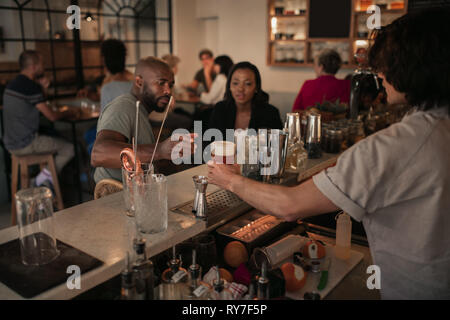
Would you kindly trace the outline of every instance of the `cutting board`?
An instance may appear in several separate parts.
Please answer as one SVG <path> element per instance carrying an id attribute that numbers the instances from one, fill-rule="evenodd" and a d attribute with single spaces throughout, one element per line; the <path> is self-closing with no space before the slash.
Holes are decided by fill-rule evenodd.
<path id="1" fill-rule="evenodd" d="M 326 257 L 319 260 L 323 263 L 325 259 L 331 258 L 331 262 L 328 274 L 328 281 L 326 286 L 323 290 L 319 291 L 317 289 L 321 273 L 314 273 L 311 271 L 308 272 L 306 284 L 302 289 L 294 292 L 286 292 L 286 297 L 297 300 L 303 300 L 305 292 L 318 292 L 323 300 L 343 279 L 364 257 L 362 253 L 352 250 L 351 251 L 350 259 L 344 261 L 336 258 L 334 254 L 334 246 L 326 245 Z M 280 266 L 286 262 L 293 262 L 292 258 L 290 258 L 277 265 Z"/>

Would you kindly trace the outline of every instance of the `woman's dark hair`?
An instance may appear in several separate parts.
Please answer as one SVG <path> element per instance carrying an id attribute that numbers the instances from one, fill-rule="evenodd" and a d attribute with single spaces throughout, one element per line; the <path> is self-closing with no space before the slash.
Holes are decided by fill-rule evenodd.
<path id="1" fill-rule="evenodd" d="M 227 103 L 235 104 L 235 102 L 230 89 L 231 80 L 233 75 L 236 70 L 243 69 L 249 69 L 254 73 L 255 77 L 256 91 L 253 97 L 252 102 L 252 106 L 256 106 L 262 104 L 268 104 L 269 98 L 268 94 L 262 90 L 261 77 L 259 71 L 256 66 L 248 62 L 241 62 L 234 65 L 229 73 L 226 86 L 226 90 L 225 94 L 224 99 Z"/>
<path id="2" fill-rule="evenodd" d="M 325 72 L 329 74 L 336 74 L 337 72 L 340 68 L 342 64 L 342 61 L 340 56 L 335 50 L 331 49 L 324 49 L 320 54 L 317 59 L 318 65 L 322 65 L 324 69 Z"/>
<path id="3" fill-rule="evenodd" d="M 111 74 L 115 74 L 124 71 L 125 69 L 126 48 L 123 42 L 119 40 L 113 39 L 108 39 L 103 42 L 101 48 L 101 53 L 104 58 L 104 62 L 108 70 Z"/>
<path id="4" fill-rule="evenodd" d="M 445 8 L 431 9 L 407 14 L 399 18 L 389 25 L 377 31 L 373 34 L 375 41 L 369 52 L 369 64 L 374 70 L 383 74 L 386 80 L 399 92 L 404 93 L 407 101 L 411 106 L 415 106 L 423 110 L 427 110 L 437 105 L 448 105 L 450 101 L 450 44 L 449 40 L 450 30 L 450 10 Z"/>
<path id="5" fill-rule="evenodd" d="M 234 64 L 232 60 L 229 56 L 223 55 L 215 58 L 214 63 L 220 66 L 220 73 L 226 75 L 224 76 L 228 76 L 230 70 L 233 66 Z"/>

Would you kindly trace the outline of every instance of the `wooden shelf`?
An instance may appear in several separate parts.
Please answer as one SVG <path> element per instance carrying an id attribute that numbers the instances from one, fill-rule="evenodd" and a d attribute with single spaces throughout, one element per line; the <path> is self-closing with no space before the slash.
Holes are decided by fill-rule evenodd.
<path id="1" fill-rule="evenodd" d="M 308 17 L 307 13 L 303 13 L 305 14 L 293 15 L 270 15 L 270 18 L 283 18 L 281 19 L 286 18 L 304 18 Z"/>
<path id="2" fill-rule="evenodd" d="M 342 69 L 353 69 L 357 67 L 353 63 L 353 57 L 357 47 L 356 41 L 367 41 L 370 43 L 371 39 L 369 39 L 370 33 L 367 38 L 357 36 L 358 18 L 364 15 L 371 15 L 364 11 L 357 11 L 356 8 L 359 0 L 352 0 L 352 11 L 350 17 L 350 27 L 349 36 L 344 38 L 309 38 L 309 18 L 311 1 L 315 0 L 307 0 L 307 5 L 306 12 L 299 15 L 286 15 L 272 14 L 275 12 L 274 8 L 275 0 L 268 0 L 268 32 L 267 65 L 277 67 L 313 67 L 311 48 L 315 43 L 325 42 L 344 43 L 348 43 L 348 50 L 341 48 L 340 50 L 347 55 L 348 52 L 348 59 L 352 61 L 352 63 L 348 64 L 342 65 Z M 283 39 L 277 40 L 273 38 L 272 27 L 272 18 L 288 19 L 291 18 L 305 18 L 306 22 L 303 31 L 306 37 L 305 39 Z M 277 45 L 301 44 L 304 43 L 304 52 L 303 57 L 305 61 L 304 63 L 280 62 L 275 62 L 275 49 Z M 381 14 L 399 14 L 399 15 L 407 13 L 408 4 L 408 0 L 404 0 L 404 9 L 381 9 Z M 283 30 L 276 30 L 279 32 L 283 33 Z"/>
<path id="3" fill-rule="evenodd" d="M 406 9 L 381 9 L 380 13 L 381 12 L 383 14 L 402 14 L 406 13 Z M 354 14 L 357 15 L 370 15 L 374 13 L 368 13 L 365 11 L 355 11 Z"/>
<path id="4" fill-rule="evenodd" d="M 284 40 L 271 40 L 269 41 L 273 44 L 274 43 L 303 43 L 301 42 L 306 43 L 307 40 L 305 39 L 296 39 L 298 40 L 294 39 L 286 40 L 282 39 Z"/>

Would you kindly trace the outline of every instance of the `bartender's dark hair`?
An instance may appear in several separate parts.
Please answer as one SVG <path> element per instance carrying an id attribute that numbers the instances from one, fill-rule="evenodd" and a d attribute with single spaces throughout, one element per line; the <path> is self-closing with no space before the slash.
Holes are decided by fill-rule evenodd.
<path id="1" fill-rule="evenodd" d="M 126 47 L 122 41 L 115 39 L 109 39 L 102 42 L 101 48 L 101 53 L 104 58 L 104 60 L 106 67 L 111 74 L 116 74 L 125 70 Z"/>
<path id="2" fill-rule="evenodd" d="M 449 40 L 450 30 L 450 10 L 443 8 L 437 9 L 431 9 L 407 14 L 399 18 L 389 25 L 373 33 L 375 41 L 369 52 L 369 64 L 374 70 L 383 74 L 388 82 L 399 92 L 404 93 L 409 104 L 423 110 L 428 110 L 437 105 L 443 106 L 448 105 L 450 101 L 450 44 Z"/>
<path id="3" fill-rule="evenodd" d="M 225 94 L 224 99 L 227 103 L 231 103 L 235 104 L 235 102 L 230 89 L 231 81 L 233 75 L 236 70 L 241 69 L 248 69 L 254 73 L 255 77 L 256 91 L 253 97 L 252 102 L 252 107 L 254 107 L 263 104 L 268 104 L 269 98 L 268 94 L 262 90 L 262 83 L 260 73 L 257 67 L 249 62 L 245 61 L 246 62 L 241 62 L 234 65 L 229 73 L 226 86 L 226 90 Z"/>

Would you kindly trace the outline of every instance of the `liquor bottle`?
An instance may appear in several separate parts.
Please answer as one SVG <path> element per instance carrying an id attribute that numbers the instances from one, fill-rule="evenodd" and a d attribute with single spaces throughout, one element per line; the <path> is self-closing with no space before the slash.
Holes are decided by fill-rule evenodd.
<path id="1" fill-rule="evenodd" d="M 267 300 L 270 298 L 269 295 L 269 280 L 267 276 L 267 262 L 263 261 L 261 269 L 261 274 L 258 278 L 257 285 L 257 296 L 258 300 Z"/>
<path id="2" fill-rule="evenodd" d="M 135 252 L 136 256 L 136 260 L 133 264 L 133 271 L 135 275 L 136 291 L 136 296 L 138 300 L 152 300 L 156 299 L 154 291 L 155 287 L 155 282 L 154 268 L 153 264 L 151 260 L 147 259 L 145 249 L 146 246 L 145 239 L 134 239 L 133 245 Z"/>
<path id="3" fill-rule="evenodd" d="M 136 298 L 135 277 L 134 273 L 129 267 L 129 253 L 127 252 L 126 263 L 125 268 L 122 272 L 121 275 L 121 300 L 135 300 Z"/>
<path id="4" fill-rule="evenodd" d="M 336 245 L 334 249 L 335 255 L 338 259 L 347 260 L 350 256 L 351 239 L 352 223 L 349 215 L 343 212 L 337 216 L 336 239 Z"/>
<path id="5" fill-rule="evenodd" d="M 176 249 L 174 245 L 173 249 L 173 257 L 168 264 L 169 268 L 166 269 L 162 274 L 162 299 L 167 300 L 179 300 L 186 296 L 187 285 L 189 276 L 187 270 L 181 267 L 181 259 L 176 259 Z"/>
<path id="6" fill-rule="evenodd" d="M 205 283 L 201 281 L 202 267 L 196 263 L 196 250 L 194 249 L 192 253 L 192 263 L 188 270 L 189 273 L 188 290 L 186 290 L 186 295 L 185 299 L 190 300 L 203 300 L 207 299 L 207 297 L 211 289 L 212 289 L 210 285 Z"/>

